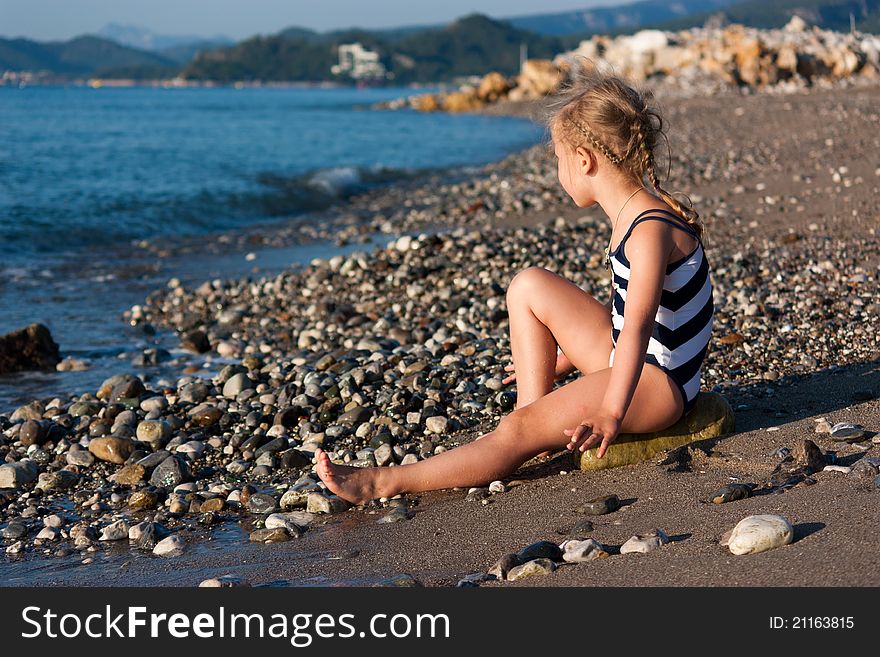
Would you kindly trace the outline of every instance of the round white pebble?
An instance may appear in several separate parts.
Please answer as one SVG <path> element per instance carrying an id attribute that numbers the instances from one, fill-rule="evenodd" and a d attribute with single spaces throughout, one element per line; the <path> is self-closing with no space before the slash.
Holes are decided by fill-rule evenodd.
<path id="1" fill-rule="evenodd" d="M 791 543 L 793 536 L 793 529 L 789 522 L 783 517 L 778 515 L 753 515 L 743 519 L 734 527 L 728 543 L 728 548 L 734 555 L 753 554 L 773 549 Z"/>

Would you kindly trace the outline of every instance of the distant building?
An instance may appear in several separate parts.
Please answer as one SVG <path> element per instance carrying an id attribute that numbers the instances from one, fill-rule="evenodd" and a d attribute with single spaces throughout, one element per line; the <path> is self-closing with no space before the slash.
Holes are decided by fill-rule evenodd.
<path id="1" fill-rule="evenodd" d="M 338 48 L 339 64 L 331 66 L 331 72 L 335 75 L 347 75 L 354 79 L 385 78 L 386 74 L 385 66 L 380 62 L 378 53 L 367 49 L 359 42 L 347 44 L 340 44 Z"/>

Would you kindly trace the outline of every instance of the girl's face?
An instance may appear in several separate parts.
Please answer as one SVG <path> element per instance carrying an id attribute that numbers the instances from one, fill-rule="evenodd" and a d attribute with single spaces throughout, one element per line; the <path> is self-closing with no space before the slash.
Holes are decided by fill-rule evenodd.
<path id="1" fill-rule="evenodd" d="M 561 185 L 578 207 L 587 207 L 595 203 L 591 189 L 589 172 L 592 166 L 591 156 L 584 148 L 573 149 L 564 142 L 554 139 L 553 143 L 558 167 L 558 178 Z"/>

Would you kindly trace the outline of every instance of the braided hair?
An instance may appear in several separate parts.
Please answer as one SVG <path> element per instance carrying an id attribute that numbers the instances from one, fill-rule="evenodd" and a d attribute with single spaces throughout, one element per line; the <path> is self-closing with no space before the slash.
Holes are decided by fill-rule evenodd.
<path id="1" fill-rule="evenodd" d="M 639 91 L 621 77 L 608 72 L 600 72 L 592 61 L 581 57 L 580 66 L 572 66 L 568 84 L 550 106 L 547 121 L 551 136 L 566 142 L 572 147 L 586 146 L 599 153 L 613 165 L 644 185 L 645 181 L 703 238 L 704 227 L 689 198 L 683 203 L 662 187 L 656 171 L 655 154 L 659 136 L 663 136 L 669 156 L 666 179 L 671 168 L 671 152 L 668 139 L 663 129 L 663 120 L 658 110 L 651 107 L 653 93 L 647 89 Z"/>

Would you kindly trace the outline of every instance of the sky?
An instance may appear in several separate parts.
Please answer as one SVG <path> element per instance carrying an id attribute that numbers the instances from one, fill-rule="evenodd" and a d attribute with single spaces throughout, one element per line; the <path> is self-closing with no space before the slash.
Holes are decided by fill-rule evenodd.
<path id="1" fill-rule="evenodd" d="M 301 26 L 321 31 L 352 27 L 374 28 L 443 23 L 470 13 L 479 12 L 497 18 L 626 4 L 636 0 L 230 0 L 0 0 L 0 37 L 25 37 L 38 40 L 61 40 L 98 30 L 109 22 L 137 25 L 162 35 L 228 36 L 238 40 L 258 33 L 269 34 L 290 26 Z"/>

